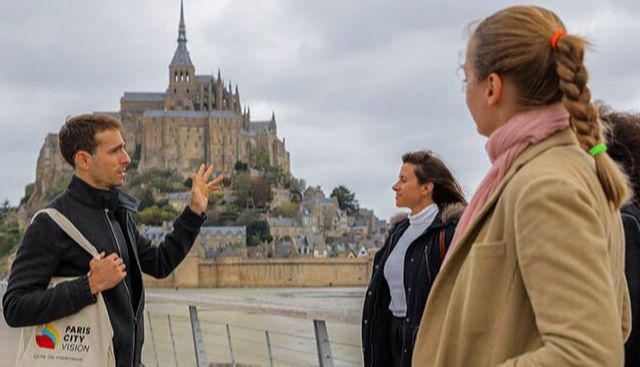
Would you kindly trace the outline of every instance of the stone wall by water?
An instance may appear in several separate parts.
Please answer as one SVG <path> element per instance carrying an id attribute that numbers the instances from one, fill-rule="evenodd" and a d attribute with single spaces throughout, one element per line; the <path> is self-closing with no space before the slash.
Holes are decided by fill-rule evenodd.
<path id="1" fill-rule="evenodd" d="M 319 287 L 342 286 L 367 286 L 370 277 L 372 264 L 370 259 L 320 258 L 264 259 L 247 259 L 231 258 L 216 260 L 202 260 L 194 256 L 188 256 L 182 264 L 175 271 L 165 279 L 157 280 L 145 275 L 144 280 L 146 285 L 150 287 L 224 288 L 231 287 L 237 288 L 246 287 Z"/>

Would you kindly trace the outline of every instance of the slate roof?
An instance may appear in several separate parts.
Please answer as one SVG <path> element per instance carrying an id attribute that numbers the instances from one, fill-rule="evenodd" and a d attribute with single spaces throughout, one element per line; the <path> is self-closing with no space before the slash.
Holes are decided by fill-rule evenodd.
<path id="1" fill-rule="evenodd" d="M 200 234 L 204 236 L 214 236 L 218 235 L 227 236 L 234 236 L 241 235 L 246 236 L 246 226 L 205 226 L 201 227 Z"/>
<path id="2" fill-rule="evenodd" d="M 135 101 L 144 102 L 163 102 L 165 97 L 165 93 L 145 92 L 125 92 L 123 98 L 122 96 L 121 101 L 130 101 L 137 102 Z"/>
<path id="3" fill-rule="evenodd" d="M 176 110 L 165 111 L 163 110 L 146 110 L 143 115 L 145 117 L 150 117 L 154 118 L 161 117 L 176 117 L 199 118 L 205 118 L 209 116 L 225 118 L 231 119 L 235 119 L 240 118 L 237 114 L 231 111 L 224 110 L 224 111 L 217 110 L 211 111 Z"/>

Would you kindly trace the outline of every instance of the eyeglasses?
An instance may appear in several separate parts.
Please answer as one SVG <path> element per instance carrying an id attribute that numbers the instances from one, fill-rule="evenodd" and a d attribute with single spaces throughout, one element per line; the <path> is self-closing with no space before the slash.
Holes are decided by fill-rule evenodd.
<path id="1" fill-rule="evenodd" d="M 464 93 L 466 91 L 467 83 L 467 78 L 464 69 L 464 65 L 460 64 L 456 69 L 456 71 L 455 71 L 458 78 L 461 82 L 462 84 L 461 91 Z"/>
<path id="2" fill-rule="evenodd" d="M 457 54 L 458 66 L 455 71 L 458 78 L 462 84 L 461 89 L 463 93 L 466 91 L 467 83 L 467 77 L 464 70 L 464 66 L 466 62 L 466 49 L 459 49 Z"/>

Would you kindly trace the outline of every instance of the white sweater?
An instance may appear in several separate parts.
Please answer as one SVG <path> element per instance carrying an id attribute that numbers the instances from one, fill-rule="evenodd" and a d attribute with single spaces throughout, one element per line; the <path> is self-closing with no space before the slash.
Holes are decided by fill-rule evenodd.
<path id="1" fill-rule="evenodd" d="M 384 268 L 384 275 L 389 287 L 391 299 L 389 309 L 395 317 L 405 317 L 407 308 L 404 281 L 404 264 L 406 252 L 411 243 L 421 235 L 432 223 L 439 211 L 436 204 L 431 204 L 418 213 L 414 215 L 409 216 L 410 225 L 401 236 L 396 245 L 387 259 Z"/>

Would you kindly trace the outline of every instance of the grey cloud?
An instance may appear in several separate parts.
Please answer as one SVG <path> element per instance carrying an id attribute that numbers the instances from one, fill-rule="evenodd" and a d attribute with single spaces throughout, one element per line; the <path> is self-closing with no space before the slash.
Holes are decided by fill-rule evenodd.
<path id="1" fill-rule="evenodd" d="M 318 2 L 293 0 L 223 0 L 219 1 L 185 0 L 185 11 L 189 49 L 198 74 L 215 74 L 219 66 L 226 82 L 238 83 L 243 102 L 251 106 L 253 119 L 267 119 L 275 109 L 280 135 L 285 137 L 292 157 L 292 171 L 312 184 L 321 185 L 327 193 L 338 184 L 345 184 L 356 191 L 362 205 L 372 208 L 383 218 L 396 212 L 390 187 L 397 175 L 402 152 L 428 147 L 441 155 L 458 177 L 470 195 L 490 165 L 484 151 L 485 138 L 478 136 L 466 108 L 460 82 L 454 74 L 465 45 L 465 26 L 515 1 L 476 2 L 452 1 L 331 0 Z M 106 1 L 63 0 L 44 2 L 28 0 L 0 3 L 0 42 L 6 51 L 0 61 L 0 127 L 1 164 L 8 168 L 0 179 L 0 199 L 7 197 L 17 203 L 26 183 L 34 179 L 36 155 L 47 133 L 56 131 L 67 115 L 96 110 L 117 110 L 123 91 L 163 91 L 168 83 L 167 67 L 176 45 L 179 4 L 178 0 Z M 606 100 L 615 107 L 631 108 L 640 102 L 637 86 L 640 76 L 635 65 L 640 52 L 634 43 L 640 27 L 637 21 L 640 3 L 624 1 L 571 1 L 538 3 L 555 9 L 570 29 L 576 29 L 594 41 L 595 49 L 587 57 L 594 96 Z"/>

